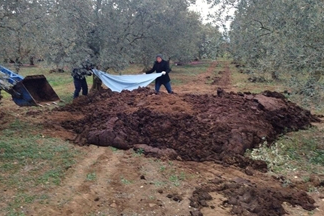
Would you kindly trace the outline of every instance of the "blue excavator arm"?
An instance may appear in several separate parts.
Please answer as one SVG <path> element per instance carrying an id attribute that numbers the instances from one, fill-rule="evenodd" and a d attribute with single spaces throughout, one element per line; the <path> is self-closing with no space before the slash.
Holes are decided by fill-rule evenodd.
<path id="1" fill-rule="evenodd" d="M 23 80 L 24 78 L 24 77 L 18 74 L 16 74 L 8 69 L 0 65 L 0 73 L 4 74 L 3 75 L 10 84 L 14 85 L 19 82 Z"/>
<path id="2" fill-rule="evenodd" d="M 61 100 L 60 99 L 48 82 L 44 75 L 38 75 L 28 76 L 24 77 L 11 71 L 8 69 L 0 65 L 0 89 L 2 89 L 10 94 L 11 94 L 13 101 L 19 106 L 37 106 L 45 104 L 55 103 Z"/>

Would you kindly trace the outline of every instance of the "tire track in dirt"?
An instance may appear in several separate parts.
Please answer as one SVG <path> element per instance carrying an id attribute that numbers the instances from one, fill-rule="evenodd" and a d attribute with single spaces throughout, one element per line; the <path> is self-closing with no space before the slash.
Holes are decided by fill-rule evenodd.
<path id="1" fill-rule="evenodd" d="M 62 215 L 116 215 L 131 216 L 135 213 L 142 216 L 161 215 L 188 215 L 189 198 L 194 188 L 191 182 L 181 182 L 182 187 L 174 186 L 170 179 L 170 173 L 161 171 L 161 168 L 167 167 L 168 162 L 154 161 L 143 156 L 135 153 L 131 150 L 126 151 L 122 151 L 111 148 L 90 146 L 85 149 L 89 152 L 74 167 L 59 187 L 55 188 L 49 193 L 50 197 L 47 204 L 40 205 L 34 203 L 29 212 L 33 215 L 47 215 L 51 216 Z M 167 197 L 168 194 L 178 194 L 182 201 L 175 201 Z M 170 170 L 178 169 L 177 164 L 173 164 Z"/>
<path id="2" fill-rule="evenodd" d="M 214 91 L 216 90 L 219 88 L 220 88 L 226 91 L 231 91 L 236 92 L 237 90 L 232 86 L 231 81 L 231 73 L 228 61 L 220 61 L 218 65 L 221 66 L 221 70 L 216 74 L 216 70 L 215 73 L 214 72 L 213 76 L 207 77 L 211 85 L 215 87 L 213 89 Z"/>
<path id="3" fill-rule="evenodd" d="M 201 94 L 216 92 L 218 88 L 221 88 L 227 91 L 235 91 L 235 90 L 231 85 L 231 73 L 228 61 L 212 61 L 209 66 L 205 72 L 200 74 L 194 79 L 190 82 L 184 86 L 181 87 L 178 91 L 182 93 L 191 93 L 193 92 Z M 216 67 L 220 65 L 222 67 L 221 71 L 217 72 Z"/>
<path id="4" fill-rule="evenodd" d="M 33 211 L 35 211 L 36 215 L 80 215 L 75 213 L 71 210 L 66 208 L 67 205 L 73 208 L 87 209 L 92 207 L 88 205 L 89 195 L 86 193 L 82 193 L 90 190 L 91 182 L 87 180 L 87 176 L 91 170 L 91 166 L 97 161 L 100 156 L 104 155 L 108 148 L 95 147 L 93 146 L 88 148 L 88 153 L 85 155 L 83 160 L 79 160 L 78 162 L 70 172 L 61 184 L 61 186 L 55 189 L 50 193 L 51 195 L 48 205 L 42 205 L 42 208 L 34 207 Z"/>
<path id="5" fill-rule="evenodd" d="M 219 87 L 226 90 L 232 89 L 231 84 L 231 72 L 229 68 L 229 64 L 228 61 L 226 61 L 224 67 L 224 71 L 220 71 L 219 74 L 221 75 L 219 81 L 216 83 L 218 83 L 218 87 Z"/>
<path id="6" fill-rule="evenodd" d="M 207 69 L 204 73 L 200 73 L 200 74 L 196 76 L 196 78 L 191 80 L 190 82 L 185 85 L 176 88 L 176 92 L 187 93 L 203 94 L 212 92 L 214 91 L 214 87 L 206 84 L 206 79 L 207 81 L 208 77 L 212 77 L 216 67 L 217 67 L 218 63 L 217 61 L 212 61 Z"/>
<path id="7" fill-rule="evenodd" d="M 217 68 L 218 63 L 217 61 L 213 61 L 209 64 L 211 65 L 207 68 L 206 72 L 199 74 L 196 79 L 191 82 L 196 84 L 194 85 L 205 85 L 206 81 L 206 77 L 211 77 L 213 75 L 213 71 L 214 73 L 216 66 Z"/>

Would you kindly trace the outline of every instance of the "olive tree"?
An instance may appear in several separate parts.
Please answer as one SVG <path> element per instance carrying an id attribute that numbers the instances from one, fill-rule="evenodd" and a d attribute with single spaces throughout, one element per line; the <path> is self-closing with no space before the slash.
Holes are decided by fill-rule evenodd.
<path id="1" fill-rule="evenodd" d="M 43 26 L 42 20 L 46 15 L 46 9 L 43 8 L 43 1 L 23 1 L 5 0 L 0 2 L 0 45 L 1 49 L 0 56 L 3 60 L 8 61 L 15 63 L 16 71 L 19 72 L 20 65 L 24 62 L 29 60 L 32 65 L 34 62 L 34 57 L 39 53 L 38 40 L 40 39 L 41 33 L 40 32 Z"/>

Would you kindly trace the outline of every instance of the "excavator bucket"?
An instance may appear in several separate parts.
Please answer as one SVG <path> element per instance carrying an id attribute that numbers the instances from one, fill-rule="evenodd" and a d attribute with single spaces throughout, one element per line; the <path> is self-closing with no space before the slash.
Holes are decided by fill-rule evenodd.
<path id="1" fill-rule="evenodd" d="M 22 80 L 16 83 L 12 89 L 11 92 L 13 100 L 18 106 L 39 106 L 46 105 L 55 104 L 60 101 L 60 99 L 48 82 L 44 75 L 33 75 L 31 76 L 27 76 Z"/>

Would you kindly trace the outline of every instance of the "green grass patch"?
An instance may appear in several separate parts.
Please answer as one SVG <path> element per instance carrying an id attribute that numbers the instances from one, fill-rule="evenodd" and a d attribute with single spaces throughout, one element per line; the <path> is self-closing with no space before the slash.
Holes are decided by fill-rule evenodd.
<path id="1" fill-rule="evenodd" d="M 198 75 L 202 73 L 206 72 L 207 68 L 208 70 L 209 65 L 201 65 L 197 66 L 187 66 L 189 67 L 180 66 L 174 69 L 170 74 L 172 77 L 172 75 L 179 76 L 186 76 L 190 78 L 190 77 Z"/>
<path id="2" fill-rule="evenodd" d="M 128 180 L 122 176 L 121 179 L 121 183 L 126 185 L 134 183 L 132 181 Z"/>
<path id="3" fill-rule="evenodd" d="M 86 177 L 87 181 L 95 181 L 97 177 L 96 174 L 97 173 L 91 173 L 87 174 L 87 179 Z"/>
<path id="4" fill-rule="evenodd" d="M 112 152 L 118 152 L 120 150 L 114 147 L 108 147 L 110 148 Z"/>
<path id="5" fill-rule="evenodd" d="M 179 79 L 172 79 L 172 82 L 171 80 L 172 85 L 181 85 L 186 81 Z"/>
<path id="6" fill-rule="evenodd" d="M 55 76 L 47 76 L 47 80 L 49 83 L 53 88 L 59 86 L 66 85 L 73 82 L 73 81 L 72 77 L 68 77 L 65 75 L 61 75 L 59 74 Z"/>
<path id="7" fill-rule="evenodd" d="M 11 95 L 4 91 L 1 91 L 1 95 L 3 96 L 3 99 L 7 99 L 11 98 Z"/>
<path id="8" fill-rule="evenodd" d="M 169 177 L 170 183 L 171 181 L 173 185 L 177 187 L 180 186 L 181 181 L 178 175 L 172 175 Z"/>
<path id="9" fill-rule="evenodd" d="M 140 148 L 136 150 L 136 154 L 140 155 L 140 156 L 144 154 L 145 153 L 144 149 Z"/>
<path id="10" fill-rule="evenodd" d="M 60 184 L 65 175 L 67 170 L 75 163 L 77 157 L 81 153 L 70 144 L 60 139 L 46 137 L 41 134 L 41 127 L 18 120 L 15 120 L 5 129 L 0 132 L 1 139 L 0 144 L 0 190 L 5 189 L 10 191 L 15 195 L 6 199 L 6 203 L 8 203 L 8 208 L 0 210 L 0 214 L 17 215 L 20 207 L 29 203 L 43 201 L 48 196 L 44 194 L 40 197 L 39 192 L 31 190 L 34 188 L 41 188 L 45 191 Z"/>
<path id="11" fill-rule="evenodd" d="M 273 145 L 269 146 L 265 143 L 258 148 L 247 152 L 247 156 L 251 157 L 253 159 L 257 159 L 266 161 L 268 165 L 269 170 L 276 173 L 285 174 L 291 172 L 303 172 L 320 174 L 324 174 L 324 142 L 323 131 L 314 127 L 307 130 L 303 130 L 296 132 L 290 133 L 286 135 L 279 138 Z"/>
<path id="12" fill-rule="evenodd" d="M 167 183 L 162 181 L 155 181 L 153 182 L 154 186 L 159 187 L 165 186 Z"/>
<path id="13" fill-rule="evenodd" d="M 230 64 L 230 60 L 228 63 L 229 68 L 231 72 L 231 79 L 233 87 L 234 87 L 240 92 L 244 92 L 259 93 L 268 90 L 282 92 L 286 89 L 286 85 L 283 84 L 283 80 L 275 81 L 272 80 L 271 77 L 265 77 L 266 80 L 263 82 L 252 82 L 247 79 L 252 78 L 252 74 L 242 73 L 240 72 L 238 68 L 236 68 L 234 64 Z"/>

